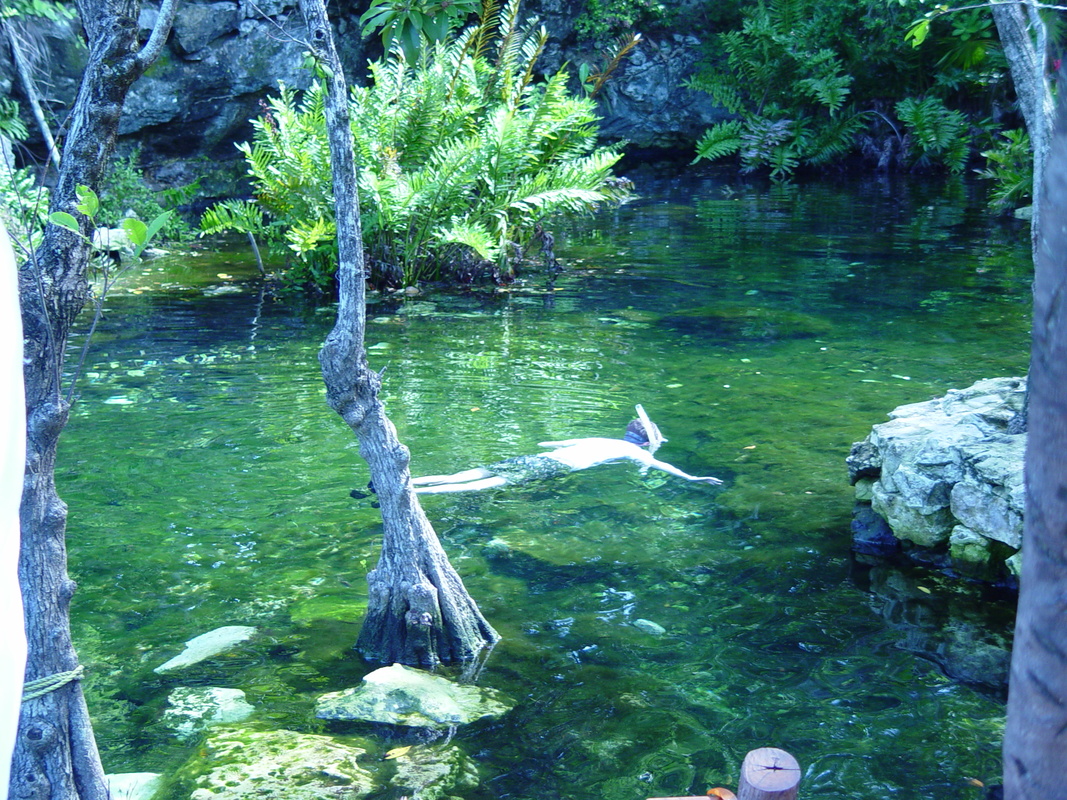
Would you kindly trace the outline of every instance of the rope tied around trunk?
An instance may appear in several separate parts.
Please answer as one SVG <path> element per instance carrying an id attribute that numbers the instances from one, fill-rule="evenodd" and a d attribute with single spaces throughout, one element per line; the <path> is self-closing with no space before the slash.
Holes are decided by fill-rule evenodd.
<path id="1" fill-rule="evenodd" d="M 69 671 L 61 672 L 25 683 L 23 689 L 22 703 L 44 696 L 53 691 L 57 690 L 82 677 L 85 670 L 84 666 L 79 665 L 74 669 Z"/>

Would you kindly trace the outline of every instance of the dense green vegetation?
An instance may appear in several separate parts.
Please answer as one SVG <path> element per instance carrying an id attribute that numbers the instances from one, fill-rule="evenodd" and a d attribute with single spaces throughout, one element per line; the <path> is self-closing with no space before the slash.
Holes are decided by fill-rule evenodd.
<path id="1" fill-rule="evenodd" d="M 518 1 L 372 0 L 360 18 L 364 35 L 382 36 L 388 54 L 371 66 L 371 84 L 353 92 L 368 259 L 376 280 L 389 286 L 423 279 L 474 279 L 478 274 L 508 278 L 523 257 L 552 252 L 543 226 L 552 213 L 587 211 L 626 194 L 610 174 L 620 152 L 596 147 L 597 120 L 591 100 L 574 94 L 579 86 L 591 97 L 602 85 L 591 63 L 578 63 L 574 80 L 564 71 L 541 78 L 537 62 L 547 39 L 543 29 L 523 23 Z M 971 167 L 994 182 L 991 204 L 1005 210 L 1028 202 L 1031 171 L 1028 140 L 1011 114 L 1010 82 L 988 8 L 968 8 L 937 16 L 913 0 L 762 0 L 752 3 L 664 3 L 653 0 L 586 0 L 573 31 L 612 68 L 643 31 L 707 30 L 706 60 L 689 85 L 712 95 L 732 116 L 708 130 L 695 149 L 696 160 L 734 158 L 742 169 L 786 179 L 799 170 L 837 169 L 859 161 L 885 169 L 962 171 Z M 332 219 L 320 89 L 300 94 L 284 86 L 267 113 L 254 122 L 254 140 L 242 146 L 254 185 L 255 200 L 217 204 L 203 219 L 202 231 L 239 230 L 263 237 L 291 258 L 287 276 L 295 285 L 332 286 Z M 116 160 L 108 184 L 101 187 L 102 219 L 114 224 L 130 211 L 145 220 L 187 199 L 196 187 L 160 196 L 145 185 L 134 154 Z M 35 171 L 0 171 L 0 197 L 5 223 L 25 242 L 40 228 L 48 195 L 35 187 Z M 25 115 L 14 101 L 0 97 L 0 133 L 16 140 L 27 138 Z M 20 0 L 5 6 L 23 15 L 56 15 L 65 7 L 39 0 Z M 162 236 L 181 236 L 181 218 L 174 214 Z M 478 11 L 478 22 L 457 35 L 456 28 Z"/>
<path id="2" fill-rule="evenodd" d="M 774 177 L 787 177 L 801 167 L 821 168 L 857 153 L 883 167 L 963 169 L 976 143 L 990 143 L 992 105 L 1007 87 L 1006 68 L 988 9 L 974 8 L 924 22 L 922 38 L 906 34 L 917 10 L 876 0 L 818 2 L 814 0 L 763 0 L 746 8 L 740 28 L 721 32 L 703 70 L 691 82 L 692 87 L 707 91 L 735 117 L 709 129 L 697 147 L 698 160 L 737 155 L 744 170 L 768 169 Z"/>
<path id="3" fill-rule="evenodd" d="M 535 66 L 548 38 L 542 27 L 520 25 L 518 0 L 499 8 L 488 5 L 479 22 L 452 39 L 423 47 L 417 63 L 411 65 L 399 47 L 371 66 L 371 85 L 352 90 L 352 126 L 358 154 L 364 240 L 372 278 L 389 286 L 445 277 L 466 281 L 486 272 L 505 279 L 533 249 L 552 250 L 543 225 L 554 212 L 584 212 L 624 198 L 628 188 L 611 174 L 620 152 L 596 146 L 597 122 L 593 100 L 570 93 L 566 69 L 541 82 L 535 80 Z M 254 142 L 241 145 L 256 192 L 254 201 L 220 203 L 205 214 L 201 230 L 211 233 L 230 229 L 265 235 L 273 244 L 284 243 L 296 257 L 286 276 L 291 282 L 331 289 L 334 258 L 334 227 L 322 89 L 318 84 L 302 96 L 284 86 L 267 113 L 256 120 Z"/>

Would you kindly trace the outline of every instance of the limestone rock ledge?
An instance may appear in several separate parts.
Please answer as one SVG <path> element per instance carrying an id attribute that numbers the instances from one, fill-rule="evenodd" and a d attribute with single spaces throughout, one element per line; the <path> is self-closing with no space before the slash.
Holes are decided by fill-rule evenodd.
<path id="1" fill-rule="evenodd" d="M 907 550 L 918 546 L 936 554 L 946 554 L 953 569 L 972 576 L 992 580 L 1003 576 L 1005 565 L 1017 575 L 1023 528 L 1024 494 L 1023 470 L 1026 433 L 1009 433 L 1009 423 L 1023 409 L 1026 386 L 1025 378 L 994 378 L 979 381 L 967 389 L 949 391 L 944 397 L 898 407 L 889 414 L 890 422 L 875 425 L 867 439 L 854 444 L 847 460 L 851 485 L 855 486 L 859 508 L 852 528 L 857 551 L 877 547 L 884 550 L 884 530 L 879 530 L 882 521 Z"/>

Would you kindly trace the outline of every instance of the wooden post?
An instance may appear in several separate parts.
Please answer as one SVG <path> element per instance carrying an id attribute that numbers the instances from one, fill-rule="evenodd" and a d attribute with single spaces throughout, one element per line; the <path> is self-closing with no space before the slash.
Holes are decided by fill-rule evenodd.
<path id="1" fill-rule="evenodd" d="M 783 750 L 775 748 L 760 748 L 751 751 L 747 754 L 742 764 L 738 790 L 738 800 L 796 800 L 801 776 L 799 764 L 793 756 Z"/>

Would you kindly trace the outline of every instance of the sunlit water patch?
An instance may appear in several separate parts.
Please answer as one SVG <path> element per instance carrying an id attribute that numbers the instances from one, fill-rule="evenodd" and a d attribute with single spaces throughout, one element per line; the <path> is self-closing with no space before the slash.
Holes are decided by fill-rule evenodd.
<path id="1" fill-rule="evenodd" d="M 967 189 L 881 183 L 750 188 L 710 178 L 640 181 L 640 200 L 561 230 L 556 251 L 569 268 L 557 279 L 535 276 L 507 289 L 374 300 L 367 343 L 374 368 L 385 368 L 384 397 L 418 474 L 449 472 L 536 450 L 538 441 L 620 433 L 640 402 L 670 439 L 657 455 L 691 473 L 724 478 L 718 489 L 616 464 L 507 492 L 427 497 L 423 503 L 471 592 L 503 636 L 480 680 L 521 701 L 503 720 L 458 731 L 457 741 L 480 765 L 483 783 L 469 798 L 622 798 L 698 794 L 711 785 L 732 784 L 746 749 L 773 744 L 793 751 L 806 770 L 805 797 L 978 797 L 967 776 L 996 781 L 1003 707 L 999 690 L 968 669 L 966 655 L 1005 644 L 1011 602 L 930 573 L 856 565 L 849 554 L 851 495 L 843 462 L 850 446 L 897 405 L 926 399 L 981 378 L 1025 371 L 1030 279 L 1025 231 L 989 222 Z M 260 293 L 242 252 L 166 260 L 146 269 L 113 298 L 88 356 L 72 421 L 61 447 L 60 486 L 70 508 L 71 569 L 79 583 L 74 612 L 107 770 L 172 772 L 190 752 L 159 724 L 167 693 L 180 681 L 244 689 L 261 722 L 304 732 L 326 729 L 313 715 L 315 696 L 356 684 L 369 669 L 351 650 L 366 601 L 364 576 L 376 559 L 380 520 L 370 498 L 354 498 L 369 479 L 349 431 L 326 406 L 316 356 L 333 312 Z M 262 635 L 184 678 L 152 672 L 194 635 L 228 624 L 258 626 Z"/>

